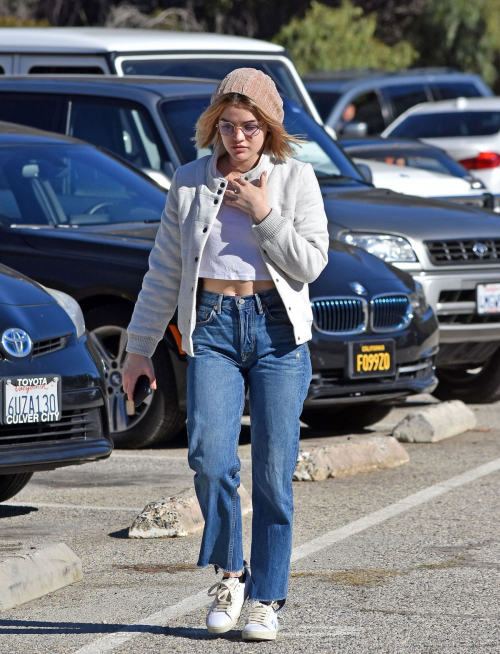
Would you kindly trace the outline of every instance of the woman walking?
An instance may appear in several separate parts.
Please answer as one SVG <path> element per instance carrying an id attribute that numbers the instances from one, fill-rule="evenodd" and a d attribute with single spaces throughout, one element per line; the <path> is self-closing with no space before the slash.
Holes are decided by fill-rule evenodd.
<path id="1" fill-rule="evenodd" d="M 138 375 L 147 374 L 155 388 L 151 357 L 178 305 L 178 325 L 188 358 L 187 423 L 190 467 L 194 470 L 195 488 L 205 521 L 198 566 L 222 569 L 224 577 L 208 591 L 214 598 L 206 619 L 209 632 L 224 633 L 235 627 L 247 596 L 252 604 L 242 636 L 246 640 L 272 640 L 278 632 L 277 616 L 287 596 L 292 538 L 293 499 L 292 478 L 298 451 L 299 419 L 312 375 L 307 341 L 311 338 L 312 315 L 307 285 L 317 278 L 327 263 L 328 243 L 327 221 L 318 183 L 311 165 L 293 159 L 292 144 L 301 142 L 283 129 L 283 104 L 272 79 L 256 69 L 235 69 L 220 83 L 195 128 L 198 149 L 214 145 L 213 154 L 178 168 L 175 174 L 142 287 L 128 331 L 128 357 L 123 386 L 131 399 Z M 251 424 L 253 516 L 250 570 L 243 557 L 239 480 L 238 440 L 247 389 L 249 394 Z"/>

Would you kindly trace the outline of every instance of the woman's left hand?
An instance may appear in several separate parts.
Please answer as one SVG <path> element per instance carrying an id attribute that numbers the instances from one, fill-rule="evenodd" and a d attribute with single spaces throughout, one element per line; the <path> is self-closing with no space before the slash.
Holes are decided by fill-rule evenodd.
<path id="1" fill-rule="evenodd" d="M 242 177 L 231 180 L 232 187 L 228 187 L 225 193 L 224 202 L 226 205 L 235 207 L 251 215 L 255 221 L 259 223 L 270 213 L 271 209 L 267 202 L 267 174 L 265 170 L 261 175 L 258 187 Z"/>

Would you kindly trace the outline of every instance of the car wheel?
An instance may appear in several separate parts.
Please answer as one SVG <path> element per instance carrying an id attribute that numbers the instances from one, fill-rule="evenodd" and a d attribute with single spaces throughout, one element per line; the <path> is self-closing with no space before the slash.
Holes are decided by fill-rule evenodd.
<path id="1" fill-rule="evenodd" d="M 115 306 L 108 306 L 89 310 L 85 316 L 86 326 L 95 345 L 105 364 L 106 370 L 105 376 L 110 404 L 110 431 L 116 447 L 132 449 L 147 447 L 168 441 L 176 436 L 185 422 L 186 414 L 179 409 L 177 390 L 173 368 L 165 343 L 160 342 L 152 359 L 158 387 L 135 411 L 134 415 L 127 415 L 126 406 L 126 396 L 123 390 L 122 375 L 127 354 L 125 349 L 127 342 L 127 334 L 126 329 L 131 319 L 131 312 L 127 307 Z"/>
<path id="2" fill-rule="evenodd" d="M 3 502 L 11 498 L 21 491 L 25 487 L 32 477 L 34 473 L 28 472 L 26 473 L 20 473 L 8 475 L 0 475 L 0 502 Z"/>
<path id="3" fill-rule="evenodd" d="M 306 409 L 303 411 L 300 419 L 309 426 L 315 429 L 335 431 L 340 430 L 358 430 L 378 422 L 383 419 L 389 414 L 393 407 L 392 406 L 368 403 L 361 405 L 334 407 L 327 407 L 311 409 Z"/>
<path id="4" fill-rule="evenodd" d="M 467 403 L 480 404 L 491 403 L 500 400 L 500 348 L 489 359 L 482 367 L 472 370 L 468 368 L 446 369 L 437 368 L 436 372 L 439 383 L 432 395 L 443 401 L 457 399 Z"/>

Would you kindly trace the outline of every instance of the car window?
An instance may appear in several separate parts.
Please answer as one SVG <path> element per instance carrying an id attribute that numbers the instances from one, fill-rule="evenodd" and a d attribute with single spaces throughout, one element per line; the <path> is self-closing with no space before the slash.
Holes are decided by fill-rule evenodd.
<path id="1" fill-rule="evenodd" d="M 302 99 L 289 70 L 284 64 L 276 61 L 250 59 L 223 58 L 219 59 L 208 57 L 206 58 L 162 58 L 132 59 L 123 61 L 122 68 L 124 75 L 146 75 L 175 76 L 221 80 L 234 69 L 244 67 L 251 67 L 264 72 L 273 78 L 279 91 L 302 105 Z"/>
<path id="2" fill-rule="evenodd" d="M 61 127 L 64 104 L 64 98 L 61 96 L 50 96 L 49 94 L 25 93 L 8 93 L 0 92 L 0 121 L 12 122 L 48 131 L 59 131 Z"/>
<path id="3" fill-rule="evenodd" d="M 143 169 L 148 168 L 167 172 L 166 164 L 167 156 L 159 135 L 146 109 L 137 104 L 129 104 L 125 102 L 95 100 L 83 98 L 72 98 L 68 134 L 100 146 L 121 157 L 136 167 Z"/>
<path id="4" fill-rule="evenodd" d="M 387 87 L 383 89 L 384 96 L 387 98 L 392 108 L 392 113 L 394 119 L 413 106 L 430 100 L 423 84 L 409 84 L 407 85 Z"/>
<path id="5" fill-rule="evenodd" d="M 432 84 L 430 86 L 434 99 L 438 101 L 440 100 L 453 99 L 460 97 L 482 97 L 481 93 L 475 84 L 468 82 L 451 82 L 449 83 L 442 82 L 438 83 Z"/>
<path id="6" fill-rule="evenodd" d="M 300 106 L 284 97 L 285 127 L 290 134 L 304 136 L 308 142 L 299 147 L 295 145 L 297 159 L 311 163 L 317 175 L 346 175 L 355 179 L 361 179 L 358 171 L 333 140 L 318 123 L 311 118 Z M 195 133 L 195 127 L 196 121 L 209 104 L 210 95 L 199 97 L 193 97 L 164 101 L 159 107 L 172 140 L 178 151 L 181 160 L 185 163 L 204 156 L 210 153 L 210 148 L 197 150 L 192 138 Z"/>
<path id="7" fill-rule="evenodd" d="M 311 97 L 323 121 L 326 121 L 330 114 L 334 106 L 340 97 L 340 93 L 314 91 L 308 90 L 309 94 Z"/>
<path id="8" fill-rule="evenodd" d="M 31 145 L 25 143 L 0 147 L 0 222 L 4 227 L 10 225 L 30 225 L 73 226 L 159 220 L 165 203 L 165 194 L 153 184 L 127 166 L 90 146 L 82 145 L 55 144 Z"/>
<path id="9" fill-rule="evenodd" d="M 435 172 L 461 177 L 467 176 L 468 172 L 445 153 L 438 150 L 433 150 L 424 152 L 410 148 L 392 147 L 388 146 L 384 147 L 365 148 L 361 147 L 349 147 L 345 149 L 351 157 L 375 160 L 383 163 L 415 167 Z"/>
<path id="10" fill-rule="evenodd" d="M 367 92 L 359 95 L 353 99 L 349 106 L 354 106 L 354 114 L 352 120 L 367 123 L 369 135 L 376 135 L 381 133 L 385 128 L 385 122 L 383 116 L 382 109 L 378 95 L 374 92 Z M 341 120 L 336 129 L 340 132 L 345 121 Z"/>
<path id="11" fill-rule="evenodd" d="M 458 111 L 456 112 L 441 112 L 433 114 L 419 114 L 410 115 L 391 131 L 389 135 L 409 138 L 429 138 L 452 137 L 484 136 L 496 134 L 500 131 L 500 111 Z"/>

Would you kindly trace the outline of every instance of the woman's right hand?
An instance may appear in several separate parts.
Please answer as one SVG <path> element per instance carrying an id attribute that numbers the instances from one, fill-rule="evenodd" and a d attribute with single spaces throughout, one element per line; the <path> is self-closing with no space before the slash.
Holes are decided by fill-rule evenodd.
<path id="1" fill-rule="evenodd" d="M 129 352 L 125 365 L 123 373 L 123 388 L 128 397 L 128 401 L 133 401 L 133 396 L 136 383 L 138 378 L 142 375 L 146 375 L 149 376 L 151 388 L 156 389 L 157 387 L 153 365 L 151 359 L 145 356 Z"/>

